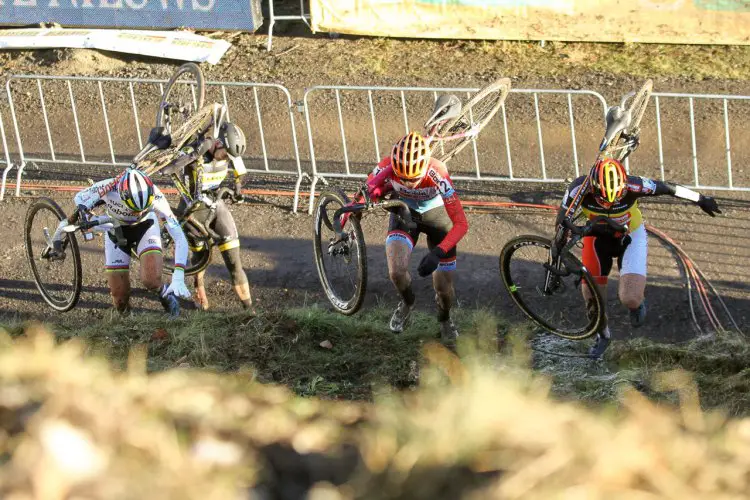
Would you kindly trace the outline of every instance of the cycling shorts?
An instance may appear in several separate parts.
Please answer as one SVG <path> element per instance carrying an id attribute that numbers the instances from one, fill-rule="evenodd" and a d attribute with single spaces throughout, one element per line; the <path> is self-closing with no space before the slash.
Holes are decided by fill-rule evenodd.
<path id="1" fill-rule="evenodd" d="M 105 271 L 129 271 L 131 255 L 134 250 L 139 259 L 146 254 L 154 252 L 161 252 L 162 246 L 159 223 L 156 215 L 152 211 L 146 219 L 136 224 L 119 227 L 122 232 L 122 246 L 118 246 L 115 230 L 108 231 L 105 238 Z"/>
<path id="2" fill-rule="evenodd" d="M 222 237 L 222 241 L 216 242 L 218 244 L 220 251 L 223 251 L 239 246 L 239 234 L 233 217 L 227 205 L 221 200 L 217 200 L 216 215 L 210 227 L 215 232 Z M 209 216 L 210 208 L 204 206 L 193 212 L 193 217 L 201 223 L 205 223 Z M 176 211 L 179 214 L 183 214 L 185 210 L 185 203 L 181 201 Z M 193 240 L 188 234 L 188 241 Z"/>
<path id="3" fill-rule="evenodd" d="M 410 229 L 393 213 L 390 217 L 388 235 L 386 239 L 386 245 L 396 241 L 402 242 L 408 245 L 411 251 L 416 244 L 420 233 L 424 233 L 427 238 L 427 245 L 430 250 L 441 243 L 453 226 L 452 222 L 443 205 L 421 213 L 410 210 L 413 222 L 417 224 L 416 228 Z M 447 253 L 446 258 L 441 260 L 437 271 L 452 271 L 456 269 L 457 250 L 455 246 Z"/>
<path id="4" fill-rule="evenodd" d="M 640 226 L 624 238 L 619 238 L 599 236 L 588 236 L 583 239 L 583 263 L 597 283 L 601 285 L 607 284 L 609 274 L 612 268 L 613 260 L 617 259 L 620 275 L 631 274 L 647 276 L 647 235 L 644 224 Z"/>

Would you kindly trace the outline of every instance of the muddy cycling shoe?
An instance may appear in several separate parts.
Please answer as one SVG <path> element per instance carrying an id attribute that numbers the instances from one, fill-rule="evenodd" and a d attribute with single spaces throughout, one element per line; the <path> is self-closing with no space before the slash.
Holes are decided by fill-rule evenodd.
<path id="1" fill-rule="evenodd" d="M 414 305 L 408 306 L 402 299 L 399 303 L 391 318 L 389 326 L 390 326 L 390 330 L 394 333 L 401 333 L 403 330 L 406 323 L 407 322 L 414 307 Z"/>
<path id="2" fill-rule="evenodd" d="M 440 339 L 442 344 L 449 348 L 454 349 L 456 345 L 457 339 L 459 335 L 458 331 L 452 320 L 449 319 L 440 323 Z"/>
<path id="3" fill-rule="evenodd" d="M 597 359 L 601 359 L 604 353 L 611 342 L 611 337 L 608 336 L 606 337 L 600 333 L 597 333 L 594 345 L 590 349 L 588 354 L 590 358 Z"/>
<path id="4" fill-rule="evenodd" d="M 647 309 L 646 308 L 646 300 L 644 299 L 637 309 L 630 310 L 630 316 L 631 324 L 635 329 L 641 326 L 645 323 Z"/>
<path id="5" fill-rule="evenodd" d="M 173 293 L 170 293 L 165 296 L 160 296 L 160 301 L 164 309 L 168 314 L 171 318 L 175 318 L 179 317 L 180 311 L 180 307 L 179 302 L 177 298 Z"/>

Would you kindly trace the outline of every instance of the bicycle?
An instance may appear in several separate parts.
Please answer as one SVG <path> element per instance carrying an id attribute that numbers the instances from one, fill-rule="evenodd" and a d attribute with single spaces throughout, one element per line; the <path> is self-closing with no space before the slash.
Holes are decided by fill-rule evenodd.
<path id="1" fill-rule="evenodd" d="M 322 192 L 317 201 L 313 223 L 314 252 L 317 271 L 324 291 L 335 310 L 348 316 L 357 312 L 363 303 L 367 284 L 367 268 L 366 247 L 360 221 L 363 216 L 379 209 L 394 212 L 410 228 L 416 227 L 412 220 L 408 206 L 405 202 L 393 199 L 371 204 L 367 195 L 367 189 L 365 185 L 354 195 L 354 200 L 364 199 L 365 203 L 354 203 L 341 189 L 331 188 Z M 445 162 L 450 160 L 478 135 L 502 106 L 510 90 L 511 83 L 508 78 L 502 78 L 483 88 L 462 107 L 459 99 L 451 95 L 442 96 L 436 102 L 434 111 L 424 125 L 428 142 L 451 143 L 437 158 Z M 354 266 L 354 272 L 344 273 L 344 280 L 335 271 Z"/>
<path id="2" fill-rule="evenodd" d="M 502 248 L 499 260 L 500 273 L 504 285 L 515 304 L 535 323 L 550 333 L 570 340 L 581 340 L 593 336 L 605 319 L 605 305 L 598 288 L 589 273 L 580 261 L 571 251 L 584 236 L 608 234 L 612 231 L 627 234 L 627 227 L 618 225 L 605 217 L 597 217 L 580 226 L 575 224 L 582 200 L 589 189 L 590 182 L 587 176 L 569 206 L 553 240 L 535 235 L 522 235 L 511 240 Z M 637 93 L 624 95 L 620 105 L 609 108 L 606 118 L 606 128 L 596 160 L 609 157 L 622 161 L 637 147 L 641 121 L 654 85 L 649 78 Z M 564 278 L 573 276 L 573 288 L 578 290 L 582 281 L 587 285 L 592 301 L 587 305 L 580 291 L 571 295 L 566 292 L 572 288 L 564 283 Z M 523 259 L 523 255 L 530 248 L 544 249 L 539 255 Z M 566 303 L 549 305 L 556 297 L 568 298 Z M 626 110 L 625 103 L 632 94 L 633 99 Z M 580 325 L 582 317 L 587 320 Z M 525 295 L 531 290 L 533 295 Z"/>
<path id="3" fill-rule="evenodd" d="M 333 189 L 322 194 L 317 205 L 314 220 L 314 250 L 316 266 L 324 290 L 334 309 L 345 315 L 352 315 L 358 311 L 364 300 L 367 283 L 367 263 L 365 239 L 361 226 L 361 218 L 366 214 L 381 209 L 396 213 L 408 227 L 413 228 L 417 225 L 412 221 L 408 206 L 404 201 L 394 199 L 371 203 L 366 196 L 366 188 L 362 187 L 354 197 L 365 196 L 365 203 L 352 203 L 343 190 Z M 339 280 L 335 273 L 336 269 L 346 268 L 353 263 L 356 269 L 354 279 L 346 273 L 347 279 Z M 323 227 L 333 233 L 334 237 L 324 237 Z M 349 214 L 342 223 L 341 217 Z"/>
<path id="4" fill-rule="evenodd" d="M 86 241 L 93 240 L 93 234 L 86 232 L 89 222 L 65 231 L 62 241 L 62 254 L 57 256 L 53 250 L 51 235 L 66 216 L 58 204 L 50 198 L 41 198 L 30 206 L 26 214 L 24 239 L 27 259 L 31 268 L 37 288 L 46 302 L 55 310 L 62 312 L 72 309 L 78 302 L 82 287 L 82 266 L 79 246 L 75 236 L 76 231 L 82 230 Z M 186 63 L 179 67 L 166 84 L 156 116 L 156 126 L 151 132 L 146 146 L 133 158 L 132 165 L 145 170 L 148 176 L 155 174 L 181 156 L 180 150 L 191 138 L 205 130 L 214 118 L 212 109 L 203 107 L 205 96 L 205 82 L 200 68 L 194 63 Z M 205 244 L 218 236 L 212 230 L 189 218 L 182 223 L 190 232 L 190 240 L 195 244 L 197 257 L 192 257 L 185 271 L 186 276 L 195 274 L 205 269 L 210 262 L 210 245 Z M 165 255 L 169 253 L 173 243 L 166 230 L 162 228 Z M 106 232 L 115 226 L 110 219 L 108 223 L 94 229 L 94 233 Z M 164 267 L 165 273 L 171 273 L 174 267 L 173 259 L 166 258 Z M 185 161 L 193 161 L 195 156 L 183 155 Z M 72 259 L 65 259 L 65 253 L 69 248 Z M 189 98 L 180 90 L 190 89 Z M 94 220 L 101 221 L 103 216 L 94 216 Z"/>
<path id="5" fill-rule="evenodd" d="M 78 231 L 85 232 L 85 240 L 93 240 L 93 233 L 106 232 L 115 226 L 109 216 L 94 216 L 77 224 L 69 224 L 63 228 L 62 245 L 59 252 L 54 251 L 52 235 L 60 223 L 66 216 L 57 203 L 49 198 L 41 198 L 32 205 L 27 213 L 25 223 L 25 245 L 26 255 L 33 274 L 36 286 L 45 301 L 56 311 L 63 312 L 71 310 L 78 302 L 82 288 L 82 266 L 79 246 L 74 233 Z M 72 275 L 59 278 L 60 272 L 66 270 L 66 263 L 72 264 L 70 268 Z M 34 224 L 43 221 L 41 228 L 35 229 Z M 72 260 L 66 259 L 66 253 L 70 249 Z M 51 225 L 43 223 L 52 221 Z"/>

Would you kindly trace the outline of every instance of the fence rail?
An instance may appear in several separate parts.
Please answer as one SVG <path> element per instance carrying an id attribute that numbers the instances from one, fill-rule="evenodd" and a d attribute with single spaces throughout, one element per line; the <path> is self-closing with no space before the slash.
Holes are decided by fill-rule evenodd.
<path id="1" fill-rule="evenodd" d="M 741 186 L 735 185 L 736 174 L 733 169 L 732 156 L 732 146 L 729 113 L 729 103 L 734 102 L 750 104 L 750 96 L 710 94 L 674 93 L 652 93 L 657 134 L 658 156 L 659 170 L 662 180 L 665 180 L 665 156 L 664 151 L 665 147 L 662 123 L 662 100 L 669 99 L 687 100 L 689 117 L 692 173 L 692 186 L 699 189 L 737 191 L 750 191 L 750 176 L 746 180 L 748 184 Z M 702 184 L 701 180 L 702 174 L 699 164 L 699 152 L 697 136 L 696 113 L 696 102 L 704 101 L 708 103 L 721 102 L 721 123 L 723 127 L 723 136 L 726 165 L 726 185 L 721 185 Z M 708 175 L 715 176 L 717 172 L 703 172 L 703 176 Z M 748 106 L 748 114 L 750 114 L 750 106 Z M 746 118 L 742 126 L 747 122 Z M 711 118 L 710 114 L 707 118 Z"/>
<path id="2" fill-rule="evenodd" d="M 372 133 L 372 160 L 376 163 L 381 160 L 379 143 L 383 140 L 378 130 L 374 98 L 380 94 L 388 94 L 396 98 L 390 100 L 390 107 L 380 112 L 390 114 L 389 123 L 403 120 L 404 132 L 411 130 L 409 116 L 413 124 L 415 113 L 427 118 L 439 93 L 456 93 L 469 95 L 480 89 L 474 88 L 384 87 L 345 86 L 316 86 L 306 90 L 303 99 L 309 144 L 310 158 L 313 179 L 310 194 L 310 212 L 313 205 L 316 187 L 319 180 L 327 183 L 327 178 L 365 178 L 366 172 L 352 172 L 352 163 L 350 152 L 353 146 L 348 141 L 342 105 L 342 92 L 354 97 L 355 104 L 349 103 L 348 109 L 355 115 L 367 114 L 369 119 L 361 120 L 361 125 L 368 123 Z M 505 106 L 501 107 L 497 117 L 482 132 L 479 139 L 472 141 L 472 155 L 473 167 L 470 172 L 462 173 L 451 165 L 452 177 L 456 180 L 489 181 L 539 182 L 556 183 L 563 182 L 565 178 L 548 175 L 544 142 L 543 123 L 541 118 L 539 96 L 544 95 L 562 97 L 565 109 L 552 109 L 552 114 L 565 116 L 568 126 L 552 121 L 549 126 L 569 127 L 570 149 L 575 176 L 579 175 L 580 168 L 576 130 L 576 113 L 572 97 L 587 97 L 593 99 L 601 105 L 601 113 L 596 115 L 595 127 L 590 130 L 601 132 L 599 117 L 605 116 L 607 107 L 605 99 L 596 92 L 585 90 L 515 89 L 510 93 L 531 96 L 534 110 L 534 130 L 539 154 L 538 175 L 523 175 L 514 170 L 514 157 L 511 146 L 511 133 L 514 123 L 509 123 Z M 311 111 L 311 96 L 325 92 L 332 93 L 336 111 L 334 118 L 337 124 L 344 164 L 344 172 L 325 170 L 321 165 L 316 150 L 313 117 L 326 122 L 326 131 L 331 130 L 330 120 L 322 120 L 321 113 Z M 507 174 L 491 174 L 483 171 L 481 159 L 488 152 L 495 158 L 505 157 Z M 478 144 L 492 136 L 492 132 L 488 132 L 497 121 L 501 123 L 500 143 L 495 146 L 504 146 L 505 152 L 504 156 L 491 144 L 484 144 L 481 152 Z M 422 109 L 416 111 L 407 105 L 408 96 L 423 94 L 433 99 L 429 102 L 421 99 Z M 356 137 L 359 143 L 363 141 L 366 134 L 362 131 Z"/>
<path id="3" fill-rule="evenodd" d="M 294 212 L 298 208 L 302 179 L 311 180 L 309 208 L 312 212 L 317 183 L 339 178 L 362 179 L 382 157 L 397 136 L 423 124 L 439 94 L 452 93 L 468 97 L 477 88 L 329 86 L 317 86 L 306 89 L 300 102 L 294 102 L 290 91 L 281 85 L 248 82 L 207 82 L 207 100 L 226 104 L 230 117 L 244 129 L 249 140 L 246 158 L 249 172 L 287 176 L 295 179 Z M 59 168 L 80 174 L 87 168 L 105 169 L 130 165 L 131 156 L 142 147 L 166 80 L 25 75 L 12 75 L 6 82 L 7 111 L 0 106 L 0 138 L 2 142 L 0 200 L 4 197 L 9 174 L 16 167 L 15 195 L 20 195 L 21 179 L 29 164 L 41 170 Z M 454 179 L 471 181 L 560 183 L 585 171 L 582 166 L 594 156 L 603 130 L 602 118 L 608 106 L 602 94 L 589 90 L 513 89 L 505 104 L 476 140 L 449 164 Z M 643 142 L 634 158 L 639 174 L 671 180 L 703 190 L 750 191 L 750 172 L 736 166 L 750 160 L 750 145 L 742 127 L 750 115 L 750 96 L 676 93 L 655 93 L 641 125 Z M 303 170 L 295 120 L 303 119 L 308 138 L 309 166 Z"/>
<path id="4" fill-rule="evenodd" d="M 20 181 L 27 165 L 70 165 L 96 167 L 123 167 L 129 165 L 133 154 L 143 147 L 145 131 L 150 129 L 166 80 L 115 78 L 97 78 L 27 75 L 12 75 L 6 83 L 6 92 L 16 143 L 18 161 L 16 178 L 16 195 L 20 194 Z M 207 96 L 225 104 L 230 118 L 235 115 L 236 121 L 248 134 L 250 142 L 255 141 L 256 151 L 262 165 L 256 168 L 250 164 L 249 172 L 292 176 L 296 178 L 294 208 L 297 209 L 301 182 L 307 175 L 301 169 L 293 103 L 289 91 L 281 85 L 249 82 L 207 82 Z M 275 128 L 279 128 L 279 121 L 286 115 L 288 134 L 282 142 L 288 153 L 284 160 L 297 168 L 283 170 L 271 165 L 264 122 L 263 101 L 259 95 L 259 90 L 272 91 L 279 94 L 270 107 L 276 121 Z M 46 131 L 44 136 L 29 130 L 29 126 L 21 127 L 17 101 L 37 112 L 25 113 L 23 122 L 34 121 L 28 115 L 41 114 L 38 125 Z M 57 117 L 57 122 L 69 120 L 69 128 L 53 129 L 50 116 L 53 112 Z M 4 171 L 0 200 L 4 194 L 7 175 L 13 165 L 9 165 Z M 105 93 L 115 97 L 116 103 L 108 105 Z M 6 136 L 0 122 L 0 128 L 7 157 Z M 240 92 L 239 99 L 230 99 L 232 92 Z M 116 142 L 124 146 L 116 148 Z"/>

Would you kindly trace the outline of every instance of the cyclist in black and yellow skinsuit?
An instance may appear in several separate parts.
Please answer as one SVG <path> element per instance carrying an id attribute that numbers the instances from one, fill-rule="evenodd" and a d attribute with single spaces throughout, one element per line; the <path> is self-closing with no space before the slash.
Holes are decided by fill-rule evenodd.
<path id="1" fill-rule="evenodd" d="M 217 198 L 217 191 L 232 169 L 234 180 L 234 202 L 241 202 L 243 198 L 241 192 L 241 176 L 245 174 L 246 170 L 241 156 L 246 148 L 246 141 L 243 131 L 236 125 L 223 119 L 226 114 L 226 108 L 217 104 L 212 104 L 218 109 L 216 122 L 203 137 L 198 138 L 182 152 L 189 153 L 200 144 L 207 143 L 211 145 L 200 150 L 206 150 L 201 161 L 195 161 L 184 167 L 180 177 L 185 180 L 194 204 L 202 203 L 192 214 L 199 222 L 206 222 L 212 209 L 216 215 L 209 227 L 223 239 L 216 242 L 230 275 L 234 290 L 245 309 L 253 309 L 249 282 L 243 269 L 240 257 L 240 244 L 238 232 L 233 217 L 223 200 Z M 209 305 L 205 289 L 204 278 L 205 270 L 195 275 L 195 299 L 200 308 L 207 310 Z M 177 209 L 177 213 L 183 215 L 190 207 L 183 197 Z"/>
<path id="2" fill-rule="evenodd" d="M 627 225 L 628 233 L 617 233 L 606 236 L 588 236 L 583 239 L 583 263 L 599 286 L 602 296 L 606 300 L 606 286 L 613 259 L 617 259 L 620 271 L 619 296 L 621 303 L 630 310 L 631 324 L 635 327 L 641 326 L 645 320 L 646 304 L 644 297 L 647 271 L 647 236 L 643 219 L 638 203 L 639 198 L 650 196 L 669 195 L 689 200 L 697 204 L 703 211 L 712 216 L 716 213 L 721 213 L 715 200 L 684 187 L 643 177 L 628 175 L 620 162 L 609 157 L 598 161 L 589 174 L 589 192 L 582 193 L 581 210 L 588 219 L 605 216 L 621 225 Z M 570 205 L 577 196 L 587 176 L 581 176 L 572 182 L 566 191 L 558 215 L 557 226 L 568 213 Z M 605 320 L 603 329 L 597 335 L 596 342 L 589 354 L 596 358 L 601 357 L 610 342 L 610 332 Z M 584 287 L 584 296 L 589 297 L 588 290 Z"/>

